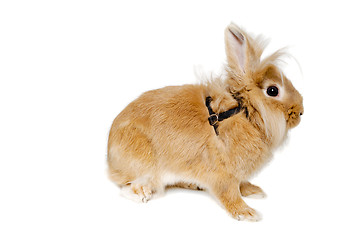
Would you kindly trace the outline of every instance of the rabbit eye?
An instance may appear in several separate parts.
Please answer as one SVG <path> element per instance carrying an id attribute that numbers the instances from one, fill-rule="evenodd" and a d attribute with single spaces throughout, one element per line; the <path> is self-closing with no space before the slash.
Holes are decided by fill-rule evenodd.
<path id="1" fill-rule="evenodd" d="M 278 96 L 279 92 L 278 88 L 275 86 L 271 86 L 267 88 L 267 94 L 272 97 L 274 97 Z"/>

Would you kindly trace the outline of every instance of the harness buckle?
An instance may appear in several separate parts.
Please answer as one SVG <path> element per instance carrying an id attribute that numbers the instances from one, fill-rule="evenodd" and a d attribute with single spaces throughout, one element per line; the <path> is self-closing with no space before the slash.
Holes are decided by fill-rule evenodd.
<path id="1" fill-rule="evenodd" d="M 218 115 L 214 113 L 215 114 L 211 114 L 208 119 L 209 123 L 211 126 L 215 126 L 219 121 L 218 120 Z"/>

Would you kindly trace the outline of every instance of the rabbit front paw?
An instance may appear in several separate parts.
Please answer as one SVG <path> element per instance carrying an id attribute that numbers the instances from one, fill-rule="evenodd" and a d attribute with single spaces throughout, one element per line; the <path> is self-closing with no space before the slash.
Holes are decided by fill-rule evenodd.
<path id="1" fill-rule="evenodd" d="M 240 191 L 242 196 L 251 198 L 255 198 L 259 199 L 267 197 L 263 190 L 259 187 L 248 182 L 244 182 L 240 184 Z"/>
<path id="2" fill-rule="evenodd" d="M 262 219 L 261 215 L 255 210 L 247 206 L 248 207 L 245 207 L 240 211 L 238 216 L 235 218 L 240 221 L 241 221 L 245 220 L 254 222 L 259 221 Z"/>

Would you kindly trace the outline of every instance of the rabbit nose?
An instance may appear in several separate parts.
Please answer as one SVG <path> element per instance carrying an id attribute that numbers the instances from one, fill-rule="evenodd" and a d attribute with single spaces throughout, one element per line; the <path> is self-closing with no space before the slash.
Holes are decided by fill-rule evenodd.
<path id="1" fill-rule="evenodd" d="M 297 106 L 292 106 L 288 109 L 288 113 L 287 111 L 289 117 L 291 118 L 295 118 L 299 117 L 303 115 L 303 109 Z"/>

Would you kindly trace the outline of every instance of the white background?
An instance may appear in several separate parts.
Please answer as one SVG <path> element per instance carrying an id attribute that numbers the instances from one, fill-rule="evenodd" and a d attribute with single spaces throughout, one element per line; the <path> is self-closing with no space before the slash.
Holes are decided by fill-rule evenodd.
<path id="1" fill-rule="evenodd" d="M 0 239 L 266 239 L 326 239 L 332 237 L 340 239 L 360 239 L 360 143 L 360 46 L 361 40 L 359 24 L 361 20 L 357 1 L 183 1 L 19 1 L 13 0 L 0 3 L 0 182 Z M 232 21 L 251 32 L 272 38 L 267 53 L 288 45 L 289 51 L 298 61 L 302 69 L 302 74 L 294 60 L 288 58 L 285 72 L 304 96 L 305 113 L 300 126 L 292 131 L 287 145 L 276 153 L 274 160 L 252 181 L 264 189 L 268 197 L 262 200 L 245 199 L 247 203 L 263 214 L 263 221 L 256 223 L 234 221 L 208 193 L 185 190 L 171 190 L 163 197 L 144 204 L 134 203 L 119 196 L 119 189 L 108 180 L 106 174 L 106 153 L 107 135 L 113 119 L 131 101 L 145 91 L 169 85 L 177 85 L 197 82 L 194 71 L 207 76 L 212 71 L 218 74 L 225 61 L 223 34 L 224 28 Z"/>

